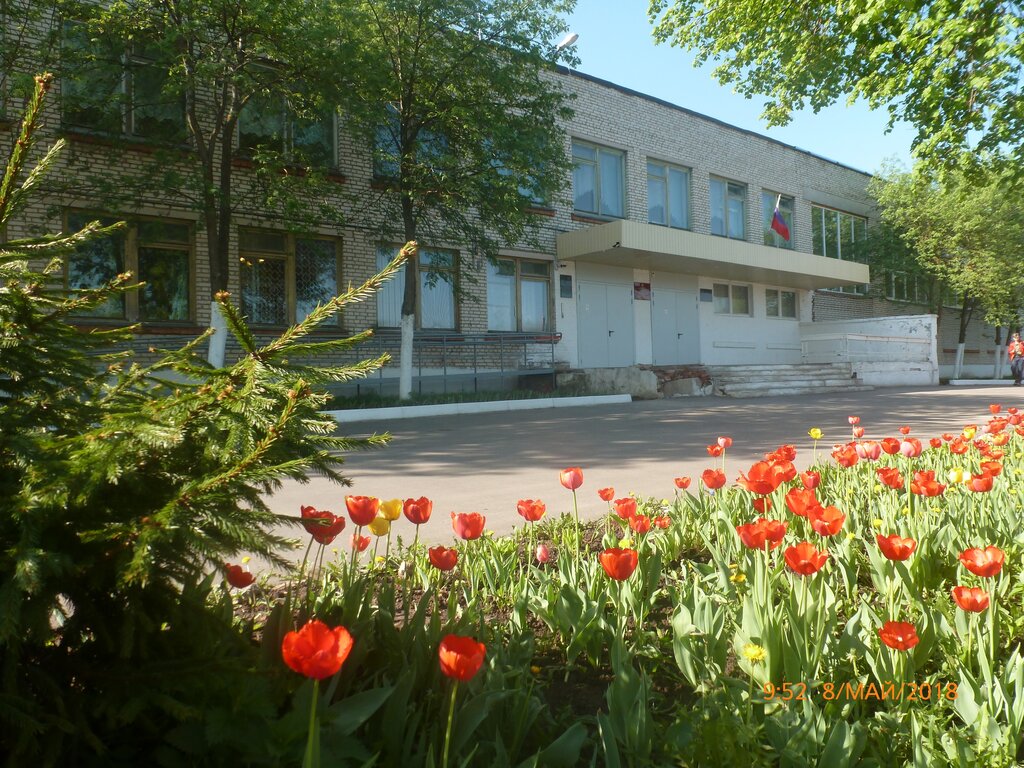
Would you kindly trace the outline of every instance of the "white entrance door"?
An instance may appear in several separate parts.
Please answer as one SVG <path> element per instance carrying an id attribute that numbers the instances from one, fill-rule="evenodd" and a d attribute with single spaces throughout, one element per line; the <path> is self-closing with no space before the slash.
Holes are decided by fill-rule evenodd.
<path id="1" fill-rule="evenodd" d="M 634 364 L 634 330 L 631 286 L 582 281 L 578 285 L 578 322 L 580 366 L 584 368 L 627 367 Z"/>
<path id="2" fill-rule="evenodd" d="M 699 362 L 698 309 L 696 292 L 656 288 L 652 292 L 652 314 L 653 360 L 655 365 L 669 365 L 693 363 Z"/>

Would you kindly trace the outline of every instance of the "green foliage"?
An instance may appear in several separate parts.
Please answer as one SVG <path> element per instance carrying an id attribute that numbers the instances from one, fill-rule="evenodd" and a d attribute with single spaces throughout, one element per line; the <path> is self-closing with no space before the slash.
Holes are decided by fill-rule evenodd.
<path id="1" fill-rule="evenodd" d="M 769 125 L 786 125 L 792 112 L 809 106 L 816 111 L 841 99 L 865 98 L 870 106 L 887 108 L 891 123 L 901 119 L 916 127 L 915 154 L 938 165 L 953 164 L 964 149 L 1006 154 L 1019 164 L 1024 158 L 1024 109 L 1018 91 L 1022 58 L 1021 7 L 993 0 L 952 3 L 923 1 L 855 0 L 851 2 L 768 5 L 755 0 L 649 0 L 649 17 L 656 23 L 655 39 L 697 51 L 695 64 L 717 61 L 716 78 L 746 96 L 767 95 L 764 115 Z"/>
<path id="2" fill-rule="evenodd" d="M 1024 220 L 1017 196 L 1004 178 L 994 174 L 979 176 L 961 169 L 937 176 L 919 168 L 914 172 L 895 172 L 872 179 L 871 192 L 878 199 L 883 222 L 897 232 L 912 254 L 917 267 L 956 292 L 976 300 L 984 310 L 986 322 L 996 325 L 1007 325 L 1017 322 L 1019 309 L 1024 303 L 1024 276 L 1019 268 L 1024 232 Z"/>
<path id="3" fill-rule="evenodd" d="M 60 257 L 81 243 L 115 230 L 93 224 L 73 235 L 8 242 L 0 253 L 0 381 L 4 399 L 0 415 L 0 649 L 3 681 L 0 712 L 10 764 L 51 764 L 78 752 L 85 763 L 136 764 L 172 723 L 197 718 L 207 705 L 243 709 L 242 693 L 261 683 L 250 676 L 257 657 L 247 638 L 232 626 L 230 600 L 211 607 L 211 572 L 244 551 L 283 565 L 281 523 L 262 499 L 286 478 L 305 480 L 312 471 L 344 486 L 341 452 L 382 445 L 387 435 L 355 440 L 335 435 L 336 424 L 318 411 L 330 397 L 319 385 L 361 376 L 383 364 L 384 357 L 349 366 L 316 367 L 288 362 L 352 347 L 366 336 L 312 343 L 309 334 L 349 303 L 365 299 L 400 267 L 406 251 L 379 275 L 329 301 L 271 343 L 260 348 L 225 294 L 220 297 L 222 310 L 244 353 L 236 364 L 214 370 L 194 353 L 204 336 L 144 367 L 107 348 L 128 338 L 130 329 L 99 333 L 79 331 L 65 321 L 128 291 L 129 274 L 95 290 L 69 291 L 62 286 Z M 0 187 L 0 225 L 20 207 L 60 150 L 59 144 L 24 175 L 49 76 L 40 78 Z"/>

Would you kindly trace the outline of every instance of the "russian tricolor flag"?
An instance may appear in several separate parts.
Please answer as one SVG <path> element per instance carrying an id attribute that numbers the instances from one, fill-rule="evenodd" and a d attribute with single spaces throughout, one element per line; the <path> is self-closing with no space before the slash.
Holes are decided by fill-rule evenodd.
<path id="1" fill-rule="evenodd" d="M 781 200 L 781 195 L 779 195 L 775 207 L 772 221 L 770 227 L 774 231 L 787 241 L 791 240 L 789 229 L 780 212 L 779 207 Z"/>

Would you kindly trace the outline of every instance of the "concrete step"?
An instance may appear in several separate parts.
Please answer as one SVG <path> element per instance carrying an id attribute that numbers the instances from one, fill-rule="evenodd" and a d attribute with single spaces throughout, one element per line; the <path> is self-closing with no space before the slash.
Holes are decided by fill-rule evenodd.
<path id="1" fill-rule="evenodd" d="M 866 391 L 872 389 L 852 377 L 852 369 L 848 363 L 799 363 L 797 364 L 723 366 L 712 366 L 707 369 L 713 380 L 713 390 L 715 394 L 736 397 L 749 397 L 854 392 Z"/>
<path id="2" fill-rule="evenodd" d="M 739 398 L 752 397 L 795 396 L 813 394 L 840 394 L 870 391 L 874 388 L 866 385 L 848 385 L 843 387 L 827 386 L 816 386 L 774 387 L 758 389 L 748 389 L 741 387 L 734 388 L 730 387 L 721 392 L 716 385 L 714 393 L 716 395 Z"/>

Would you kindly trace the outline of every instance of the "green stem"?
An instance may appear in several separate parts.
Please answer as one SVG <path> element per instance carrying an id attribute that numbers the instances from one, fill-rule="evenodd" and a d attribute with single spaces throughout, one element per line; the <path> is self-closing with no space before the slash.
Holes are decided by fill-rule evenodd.
<path id="1" fill-rule="evenodd" d="M 443 751 L 442 768 L 447 768 L 449 763 L 449 750 L 456 696 L 458 684 L 453 680 L 451 697 L 450 698 L 445 737 Z"/>
<path id="2" fill-rule="evenodd" d="M 317 713 L 319 680 L 315 679 L 312 693 L 308 733 L 307 744 L 303 764 L 303 768 L 318 768 L 319 764 L 319 758 L 318 751 L 316 747 L 317 729 Z"/>

